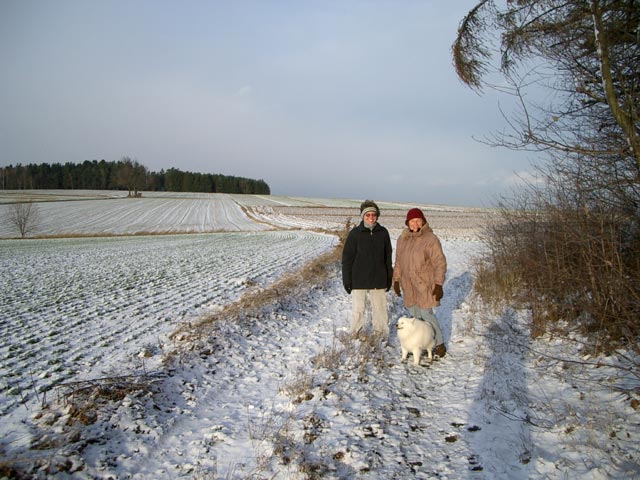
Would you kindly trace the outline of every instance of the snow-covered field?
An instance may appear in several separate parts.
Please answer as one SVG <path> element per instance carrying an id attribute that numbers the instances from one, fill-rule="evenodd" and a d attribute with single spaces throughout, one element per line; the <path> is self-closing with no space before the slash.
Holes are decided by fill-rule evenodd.
<path id="1" fill-rule="evenodd" d="M 473 256 L 481 250 L 478 229 L 493 218 L 490 211 L 423 205 L 443 244 L 449 265 L 443 303 L 437 312 L 450 353 L 443 359 L 417 368 L 400 362 L 400 350 L 393 326 L 388 347 L 350 339 L 347 333 L 350 298 L 342 289 L 338 264 L 331 266 L 328 280 L 298 283 L 255 312 L 221 318 L 197 338 L 170 334 L 246 296 L 269 289 L 280 278 L 337 245 L 337 236 L 312 230 L 340 230 L 348 219 L 356 220 L 358 201 L 241 195 L 145 194 L 142 199 L 108 198 L 108 192 L 81 192 L 71 201 L 69 192 L 52 192 L 46 203 L 38 203 L 40 218 L 38 235 L 77 235 L 81 237 L 19 240 L 7 224 L 0 225 L 0 332 L 0 409 L 0 467 L 28 478 L 188 478 L 201 479 L 236 478 L 390 478 L 633 478 L 640 475 L 640 464 L 637 359 L 630 351 L 593 359 L 588 341 L 577 336 L 529 339 L 526 313 L 507 310 L 500 315 L 487 312 L 471 299 Z M 126 377 L 147 379 L 148 388 L 128 391 L 127 395 L 81 417 L 66 402 L 73 381 Z M 408 205 L 381 202 L 381 223 L 389 227 L 395 243 Z M 388 294 L 390 320 L 404 313 L 401 299 Z M 0 216 L 17 197 L 0 195 Z M 180 235 L 90 236 L 126 234 L 182 232 Z M 71 418 L 89 418 L 86 425 L 70 422 Z"/>
<path id="2" fill-rule="evenodd" d="M 246 289 L 263 287 L 288 270 L 299 266 L 335 244 L 335 237 L 303 231 L 271 232 L 261 233 L 232 233 L 166 236 L 83 238 L 19 241 L 4 241 L 0 253 L 0 308 L 6 321 L 0 325 L 2 339 L 13 339 L 0 347 L 0 374 L 5 380 L 1 386 L 0 413 L 4 416 L 11 415 L 24 401 L 44 394 L 60 383 L 81 378 L 113 373 L 122 358 L 131 358 L 146 349 L 153 349 L 178 326 L 237 299 Z"/>
<path id="3" fill-rule="evenodd" d="M 20 201 L 33 201 L 37 207 L 38 220 L 31 236 L 76 235 L 127 235 L 147 233 L 205 233 L 225 231 L 261 231 L 275 228 L 340 230 L 349 222 L 359 221 L 358 216 L 360 200 L 308 199 L 280 196 L 158 192 L 144 192 L 141 198 L 126 198 L 126 192 L 96 191 L 57 191 L 0 191 L 0 238 L 10 238 L 19 236 L 16 227 L 6 220 L 13 203 Z M 429 205 L 420 205 L 428 212 L 432 228 L 453 232 L 457 235 L 476 235 L 478 228 L 495 218 L 495 212 L 487 209 L 474 209 Z M 416 206 L 399 203 L 379 202 L 382 213 L 380 222 L 388 228 L 403 228 L 407 209 Z"/>

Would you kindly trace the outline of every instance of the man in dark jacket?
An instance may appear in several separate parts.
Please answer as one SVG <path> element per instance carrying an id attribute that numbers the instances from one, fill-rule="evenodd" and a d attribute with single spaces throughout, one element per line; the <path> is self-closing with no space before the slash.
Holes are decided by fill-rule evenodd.
<path id="1" fill-rule="evenodd" d="M 351 332 L 357 335 L 364 327 L 364 316 L 367 296 L 371 307 L 373 331 L 387 340 L 389 333 L 386 293 L 391 288 L 393 276 L 392 255 L 392 247 L 388 230 L 377 222 L 380 213 L 377 204 L 370 200 L 366 200 L 360 205 L 361 223 L 350 231 L 345 244 L 342 256 L 342 271 L 343 285 L 348 294 L 352 294 L 352 309 Z"/>

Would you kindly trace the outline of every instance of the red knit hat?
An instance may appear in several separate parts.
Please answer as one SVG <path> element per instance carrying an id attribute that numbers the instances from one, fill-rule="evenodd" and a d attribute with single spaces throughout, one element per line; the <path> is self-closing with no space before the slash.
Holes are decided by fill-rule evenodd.
<path id="1" fill-rule="evenodd" d="M 409 221 L 416 218 L 421 218 L 426 224 L 426 219 L 422 211 L 418 208 L 413 208 L 408 211 L 406 218 L 405 225 L 409 226 L 408 225 Z"/>

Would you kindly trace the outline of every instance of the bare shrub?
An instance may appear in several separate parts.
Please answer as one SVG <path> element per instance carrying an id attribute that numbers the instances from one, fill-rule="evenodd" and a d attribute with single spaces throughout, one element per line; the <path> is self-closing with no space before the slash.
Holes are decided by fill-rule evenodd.
<path id="1" fill-rule="evenodd" d="M 345 224 L 342 230 L 338 233 L 340 241 L 340 244 L 344 246 L 344 242 L 345 243 L 349 233 L 356 225 L 352 222 L 350 217 L 349 217 L 345 219 Z"/>
<path id="2" fill-rule="evenodd" d="M 86 425 L 93 423 L 97 420 L 99 407 L 111 402 L 120 402 L 128 395 L 135 393 L 146 393 L 152 391 L 153 386 L 162 377 L 149 375 L 140 376 L 125 376 L 109 377 L 65 383 L 57 386 L 58 394 L 64 404 L 70 407 L 70 422 L 78 421 Z"/>
<path id="3" fill-rule="evenodd" d="M 386 367 L 387 361 L 384 349 L 387 340 L 380 334 L 364 331 L 355 334 L 344 332 L 336 332 L 332 344 L 314 358 L 314 366 L 324 368 L 334 372 L 337 376 L 340 371 L 344 369 L 356 371 L 358 381 L 366 382 L 368 377 L 367 372 L 370 366 L 382 369 Z"/>
<path id="4" fill-rule="evenodd" d="M 17 466 L 3 460 L 4 461 L 0 461 L 0 478 L 17 479 L 24 478 L 28 478 L 26 472 L 24 475 Z"/>
<path id="5" fill-rule="evenodd" d="M 344 350 L 342 349 L 336 344 L 334 335 L 334 340 L 332 344 L 316 355 L 311 360 L 312 365 L 316 368 L 323 368 L 329 370 L 335 370 L 344 362 Z"/>
<path id="6" fill-rule="evenodd" d="M 631 342 L 640 332 L 638 321 L 640 310 L 640 252 L 637 234 L 632 233 L 634 220 L 614 210 L 592 209 L 555 197 L 553 202 L 539 196 L 532 202 L 522 198 L 516 208 L 504 208 L 500 211 L 503 221 L 488 228 L 485 239 L 487 252 L 476 265 L 474 290 L 488 303 L 495 306 L 509 302 L 532 311 L 532 336 L 538 336 L 556 326 L 559 320 L 565 320 L 598 338 L 596 349 L 602 351 L 621 341 Z"/>
<path id="7" fill-rule="evenodd" d="M 282 387 L 281 391 L 293 399 L 294 403 L 300 403 L 303 401 L 312 399 L 314 395 L 310 392 L 314 386 L 314 382 L 313 373 L 308 371 L 303 368 L 299 368 L 296 372 L 295 377 L 292 381 L 283 387 Z"/>

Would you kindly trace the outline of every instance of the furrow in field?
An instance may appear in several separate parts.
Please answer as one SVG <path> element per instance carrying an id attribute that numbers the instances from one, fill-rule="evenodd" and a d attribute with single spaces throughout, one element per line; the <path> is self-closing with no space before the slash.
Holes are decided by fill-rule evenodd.
<path id="1" fill-rule="evenodd" d="M 0 249 L 0 290 L 3 294 L 0 304 L 3 314 L 0 324 L 2 338 L 11 340 L 0 345 L 0 415 L 9 414 L 26 402 L 31 402 L 60 383 L 72 380 L 122 373 L 141 360 L 136 356 L 144 349 L 156 349 L 178 325 L 220 308 L 237 299 L 249 288 L 262 288 L 286 272 L 335 245 L 335 237 L 303 232 L 270 232 L 256 233 L 238 232 L 221 234 L 41 240 L 25 242 L 4 240 Z"/>

